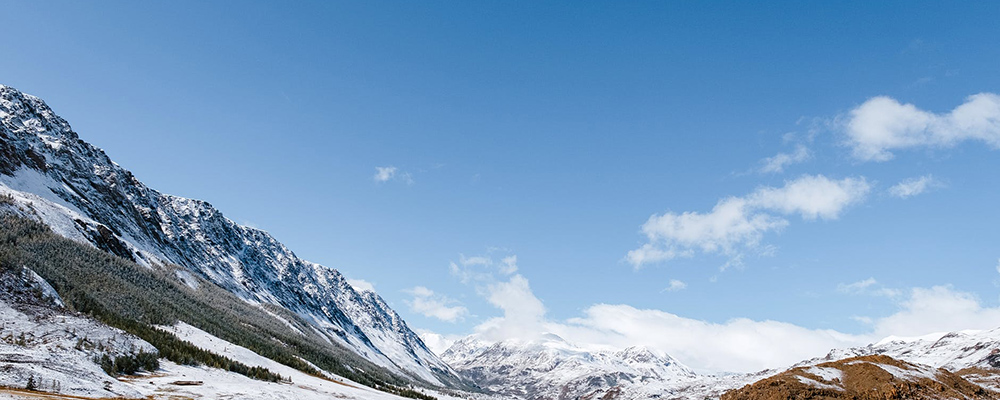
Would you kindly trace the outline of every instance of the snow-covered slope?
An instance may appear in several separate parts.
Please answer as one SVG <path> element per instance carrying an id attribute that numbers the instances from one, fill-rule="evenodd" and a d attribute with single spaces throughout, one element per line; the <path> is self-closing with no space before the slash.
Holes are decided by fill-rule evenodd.
<path id="1" fill-rule="evenodd" d="M 747 382 L 743 379 L 727 379 L 697 375 L 668 355 L 650 348 L 632 347 L 621 350 L 589 350 L 568 342 L 553 334 L 546 334 L 539 339 L 530 341 L 510 340 L 495 342 L 482 341 L 473 335 L 459 341 L 442 354 L 442 358 L 463 374 L 483 387 L 505 395 L 525 399 L 617 398 L 622 399 L 645 398 L 684 398 L 736 387 Z"/>
<path id="2" fill-rule="evenodd" d="M 292 384 L 267 382 L 249 379 L 243 376 L 216 369 L 187 367 L 165 362 L 160 373 L 153 376 L 144 376 L 131 379 L 135 387 L 145 390 L 145 395 L 157 398 L 167 395 L 196 399 L 236 398 L 305 400 L 330 398 L 400 400 L 404 398 L 369 388 L 338 376 L 327 374 L 325 378 L 309 375 L 259 355 L 250 350 L 228 342 L 187 324 L 181 323 L 174 326 L 163 328 L 198 347 L 249 365 L 266 368 L 288 378 Z M 202 385 L 178 387 L 169 383 L 179 378 L 202 382 Z M 446 394 L 424 390 L 425 392 L 442 400 L 451 400 Z"/>
<path id="3" fill-rule="evenodd" d="M 946 370 L 925 365 L 901 361 L 885 355 L 869 355 L 822 363 L 812 366 L 800 366 L 723 395 L 721 400 L 772 399 L 925 399 L 975 399 L 990 400 L 1000 398 L 1000 394 L 982 387 Z"/>
<path id="4" fill-rule="evenodd" d="M 132 376 L 110 377 L 93 358 L 102 355 L 114 356 L 157 351 L 150 344 L 132 335 L 62 308 L 60 299 L 47 283 L 31 270 L 24 269 L 19 272 L 0 271 L 0 399 L 50 399 L 81 398 L 194 399 L 316 400 L 325 399 L 405 400 L 405 398 L 370 388 L 331 374 L 319 378 L 279 363 L 184 323 L 161 328 L 198 347 L 240 362 L 248 366 L 265 368 L 284 377 L 282 383 L 256 380 L 237 373 L 205 366 L 179 365 L 161 358 L 157 371 L 144 371 Z M 447 394 L 427 389 L 418 389 L 441 400 L 457 400 Z M 30 379 L 37 391 L 17 390 L 27 386 Z"/>
<path id="5" fill-rule="evenodd" d="M 45 281 L 28 268 L 16 273 L 0 272 L 0 387 L 25 387 L 30 378 L 39 390 L 72 395 L 140 397 L 142 393 L 109 377 L 93 359 L 102 355 L 113 357 L 140 352 L 156 352 L 152 345 L 132 335 L 82 316 L 65 312 L 58 296 Z"/>
<path id="6" fill-rule="evenodd" d="M 947 333 L 939 333 L 910 338 L 890 337 L 868 346 L 834 350 L 822 358 L 802 362 L 798 365 L 807 365 L 859 356 L 876 355 L 885 355 L 911 363 L 927 365 L 936 368 L 940 368 L 963 375 L 966 379 L 994 390 L 1000 391 L 1000 328 L 991 330 L 970 330 Z"/>
<path id="7" fill-rule="evenodd" d="M 0 84 L 0 193 L 63 236 L 92 245 L 147 266 L 170 263 L 179 265 L 234 293 L 249 302 L 276 304 L 293 311 L 312 323 L 321 333 L 383 367 L 435 385 L 454 386 L 462 380 L 451 368 L 432 353 L 400 317 L 375 293 L 355 290 L 337 270 L 300 259 L 266 232 L 234 223 L 207 202 L 167 195 L 147 187 L 128 171 L 115 163 L 99 149 L 81 140 L 66 121 L 59 117 L 40 99 Z"/>
<path id="8" fill-rule="evenodd" d="M 974 367 L 993 368 L 1000 368 L 1000 328 L 991 330 L 970 330 L 947 333 L 938 333 L 917 337 L 889 337 L 867 346 L 832 350 L 824 357 L 801 362 L 796 365 L 804 365 L 827 361 L 833 361 L 857 356 L 878 355 L 885 355 L 912 363 L 924 364 L 953 371 Z"/>

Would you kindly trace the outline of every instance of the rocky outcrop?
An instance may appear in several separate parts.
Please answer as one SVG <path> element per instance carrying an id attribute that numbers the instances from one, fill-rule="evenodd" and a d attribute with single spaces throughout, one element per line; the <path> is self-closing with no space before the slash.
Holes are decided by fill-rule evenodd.
<path id="1" fill-rule="evenodd" d="M 885 355 L 871 355 L 851 358 L 809 366 L 800 366 L 724 394 L 722 400 L 844 399 L 861 400 L 924 399 L 999 399 L 1000 394 L 970 382 L 947 370 L 898 360 Z"/>

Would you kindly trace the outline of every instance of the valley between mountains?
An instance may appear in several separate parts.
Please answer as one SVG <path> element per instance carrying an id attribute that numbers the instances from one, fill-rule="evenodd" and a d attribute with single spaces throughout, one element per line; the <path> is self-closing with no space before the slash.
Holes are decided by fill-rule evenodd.
<path id="1" fill-rule="evenodd" d="M 0 84 L 0 287 L 0 398 L 306 399 L 604 399 L 1000 399 L 1000 330 L 950 332 L 914 338 L 892 338 L 863 347 L 843 349 L 781 369 L 744 374 L 698 373 L 663 351 L 645 347 L 597 350 L 548 333 L 533 340 L 487 341 L 473 334 L 437 355 L 375 291 L 356 289 L 335 269 L 304 260 L 264 231 L 235 223 L 207 202 L 164 194 L 150 187 L 84 139 L 40 99 Z"/>

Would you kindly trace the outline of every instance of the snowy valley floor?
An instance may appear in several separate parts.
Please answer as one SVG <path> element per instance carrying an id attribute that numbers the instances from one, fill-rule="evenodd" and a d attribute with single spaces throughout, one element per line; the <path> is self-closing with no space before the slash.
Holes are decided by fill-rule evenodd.
<path id="1" fill-rule="evenodd" d="M 5 301 L 0 301 L 0 388 L 0 399 L 93 399 L 97 398 L 162 399 L 261 399 L 265 400 L 362 399 L 402 400 L 403 398 L 360 385 L 334 375 L 322 378 L 309 375 L 261 356 L 247 349 L 222 340 L 184 323 L 164 328 L 197 346 L 252 366 L 261 366 L 290 379 L 292 383 L 274 383 L 251 379 L 242 375 L 210 367 L 179 365 L 161 358 L 160 369 L 153 373 L 115 379 L 107 375 L 92 361 L 94 349 L 80 346 L 81 338 L 105 351 L 118 354 L 152 346 L 138 338 L 84 317 L 35 306 L 13 306 Z M 41 392 L 32 392 L 23 390 L 30 376 Z M 431 395 L 443 400 L 458 399 L 443 393 L 426 391 Z M 178 385 L 178 381 L 201 382 L 196 385 Z"/>

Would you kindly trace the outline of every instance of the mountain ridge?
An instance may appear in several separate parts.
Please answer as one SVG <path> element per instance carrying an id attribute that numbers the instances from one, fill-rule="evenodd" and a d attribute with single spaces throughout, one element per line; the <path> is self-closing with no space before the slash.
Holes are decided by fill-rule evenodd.
<path id="1" fill-rule="evenodd" d="M 521 399 L 573 399 L 577 398 L 628 399 L 691 399 L 722 398 L 726 399 L 757 398 L 778 399 L 790 394 L 805 393 L 810 395 L 861 393 L 874 387 L 890 388 L 896 385 L 896 394 L 919 393 L 944 387 L 965 389 L 948 393 L 964 393 L 986 398 L 1000 392 L 1000 328 L 989 330 L 969 330 L 934 334 L 911 338 L 890 337 L 861 347 L 833 349 L 825 356 L 801 361 L 785 368 L 738 374 L 697 374 L 662 352 L 646 351 L 641 347 L 602 351 L 575 346 L 558 337 L 538 335 L 540 339 L 492 341 L 471 335 L 457 341 L 441 355 L 443 359 L 484 388 Z M 867 367 L 863 368 L 866 377 L 851 383 L 816 380 L 811 371 L 842 366 L 857 358 L 889 372 Z M 927 381 L 894 380 L 890 372 L 900 372 L 864 357 L 882 357 L 893 360 L 891 364 L 915 372 L 941 369 L 940 378 L 936 375 Z M 655 369 L 625 371 L 620 366 L 629 364 L 629 352 L 651 365 L 670 363 L 669 373 L 660 373 Z M 601 357 L 613 359 L 611 364 L 596 362 Z M 985 389 L 968 391 L 970 382 Z M 781 390 L 771 391 L 768 385 L 779 385 Z"/>
<path id="2" fill-rule="evenodd" d="M 500 394 L 527 399 L 626 398 L 652 398 L 664 393 L 673 393 L 699 381 L 702 377 L 667 354 L 657 350 L 641 346 L 634 346 L 618 350 L 600 350 L 581 347 L 552 334 L 543 334 L 532 340 L 486 341 L 473 334 L 456 342 L 440 356 L 453 367 L 482 387 Z"/>
<path id="3" fill-rule="evenodd" d="M 928 399 L 997 399 L 1000 394 L 970 382 L 957 374 L 944 369 L 903 361 L 884 355 L 865 355 L 821 363 L 816 365 L 795 367 L 773 376 L 724 394 L 720 400 L 816 399 Z"/>
<path id="4" fill-rule="evenodd" d="M 252 303 L 278 305 L 289 309 L 307 320 L 329 340 L 340 343 L 375 363 L 392 371 L 435 386 L 460 387 L 463 379 L 435 355 L 377 293 L 359 293 L 334 269 L 300 259 L 294 253 L 263 230 L 240 225 L 227 218 L 208 202 L 164 194 L 146 186 L 130 172 L 117 164 L 100 149 L 82 140 L 69 124 L 38 98 L 0 84 L 0 181 L 6 193 L 32 208 L 39 218 L 61 235 L 86 243 L 149 267 L 166 263 L 177 264 Z"/>

